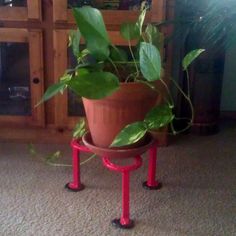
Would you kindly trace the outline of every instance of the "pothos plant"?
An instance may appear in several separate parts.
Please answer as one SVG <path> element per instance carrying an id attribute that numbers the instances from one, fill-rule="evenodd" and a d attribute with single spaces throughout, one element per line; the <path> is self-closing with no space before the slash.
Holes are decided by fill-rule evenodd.
<path id="1" fill-rule="evenodd" d="M 147 113 L 144 120 L 127 125 L 116 137 L 111 146 L 122 146 L 131 144 L 136 142 L 144 136 L 149 131 L 153 129 L 158 129 L 173 122 L 174 118 L 173 109 L 174 103 L 168 88 L 162 77 L 162 65 L 160 51 L 160 47 L 162 47 L 162 36 L 157 27 L 152 24 L 144 24 L 145 17 L 147 9 L 142 10 L 136 22 L 128 22 L 121 25 L 120 32 L 121 36 L 126 40 L 129 48 L 129 53 L 114 45 L 110 39 L 104 23 L 102 15 L 99 10 L 89 6 L 85 6 L 80 8 L 74 8 L 73 13 L 78 29 L 70 32 L 69 45 L 72 49 L 74 55 L 77 59 L 77 64 L 74 68 L 66 70 L 65 74 L 60 78 L 59 82 L 49 87 L 44 94 L 40 103 L 49 99 L 58 93 L 63 93 L 64 89 L 69 89 L 78 95 L 90 99 L 100 99 L 110 95 L 119 89 L 120 82 L 132 83 L 133 82 L 139 82 L 144 83 L 152 89 L 158 91 L 154 82 L 158 80 L 161 81 L 167 90 L 167 96 L 163 105 L 156 106 Z M 188 67 L 196 57 L 205 50 L 198 49 L 189 53 L 183 60 L 183 68 L 186 72 Z M 86 132 L 85 127 L 85 121 L 83 120 L 76 126 L 75 137 L 81 136 Z M 191 101 L 189 97 L 189 93 L 185 94 L 178 85 L 174 83 L 180 90 L 188 101 L 192 109 Z M 84 41 L 85 49 L 80 48 L 82 38 Z M 172 125 L 171 125 L 173 132 L 176 133 Z M 190 118 L 190 125 L 193 118 Z"/>

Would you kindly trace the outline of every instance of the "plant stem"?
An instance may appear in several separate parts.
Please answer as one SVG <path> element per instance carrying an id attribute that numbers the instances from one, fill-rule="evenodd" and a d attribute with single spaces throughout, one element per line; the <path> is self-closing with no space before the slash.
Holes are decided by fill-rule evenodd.
<path id="1" fill-rule="evenodd" d="M 160 80 L 164 86 L 168 94 L 171 101 L 171 105 L 173 108 L 174 104 L 174 101 L 170 91 L 165 81 L 161 79 Z"/>
<path id="2" fill-rule="evenodd" d="M 185 93 L 176 82 L 177 81 L 175 81 L 172 79 L 170 79 L 178 90 L 179 90 L 184 97 L 185 99 L 189 101 L 189 98 Z M 192 105 L 191 101 L 190 102 Z"/>
<path id="3" fill-rule="evenodd" d="M 113 61 L 109 56 L 108 59 L 110 63 L 111 63 L 115 70 L 118 76 L 120 75 L 118 69 Z"/>
<path id="4" fill-rule="evenodd" d="M 139 61 L 115 61 L 115 64 L 136 64 L 134 63 L 139 64 Z"/>
<path id="5" fill-rule="evenodd" d="M 139 72 L 137 64 L 133 53 L 130 40 L 128 40 L 128 44 L 129 48 L 133 61 L 134 62 L 137 73 L 136 79 L 139 75 Z"/>
<path id="6" fill-rule="evenodd" d="M 96 157 L 96 154 L 91 155 L 88 159 L 87 159 L 84 161 L 80 163 L 80 166 L 85 164 L 91 160 Z"/>
<path id="7" fill-rule="evenodd" d="M 67 164 L 63 164 L 51 162 L 47 162 L 48 165 L 56 167 L 72 167 L 72 165 Z"/>
<path id="8" fill-rule="evenodd" d="M 174 127 L 173 122 L 172 120 L 170 124 L 170 125 L 172 132 L 171 134 L 176 135 L 177 133 L 177 132 Z"/>
<path id="9" fill-rule="evenodd" d="M 141 36 L 144 42 L 147 42 L 146 38 L 144 37 L 144 33 L 142 33 Z M 151 43 L 153 42 L 148 42 Z"/>
<path id="10" fill-rule="evenodd" d="M 189 73 L 187 69 L 186 68 L 187 82 L 187 94 L 190 99 L 190 84 Z"/>
<path id="11" fill-rule="evenodd" d="M 179 131 L 175 131 L 174 129 L 174 132 L 176 134 L 178 134 L 183 132 L 190 128 L 193 122 L 194 118 L 194 110 L 193 105 L 190 98 L 190 94 L 188 95 L 185 94 L 185 93 L 176 82 L 172 79 L 171 80 L 176 87 L 181 93 L 188 102 L 191 110 L 191 118 L 189 119 L 190 121 L 187 126 L 188 127 L 186 127 L 183 129 Z M 189 83 L 189 75 L 187 72 L 187 79 Z M 173 129 L 175 128 L 173 127 L 172 127 Z"/>
<path id="12" fill-rule="evenodd" d="M 51 166 L 60 167 L 72 167 L 72 165 L 66 164 L 55 163 L 50 161 L 48 161 L 47 164 Z M 91 160 L 96 157 L 96 154 L 94 154 L 89 157 L 89 158 L 82 162 L 80 162 L 80 166 L 85 164 Z"/>
<path id="13" fill-rule="evenodd" d="M 131 74 L 126 78 L 125 82 L 128 82 L 129 80 L 132 76 L 137 77 L 134 75 L 138 73 L 136 72 Z M 137 81 L 137 80 L 136 79 L 136 81 Z"/>
<path id="14" fill-rule="evenodd" d="M 136 81 L 142 83 L 146 85 L 152 89 L 157 91 L 159 93 L 161 92 L 156 88 L 154 87 L 156 86 L 154 86 L 148 82 L 143 80 L 138 80 Z"/>
<path id="15" fill-rule="evenodd" d="M 192 120 L 188 117 L 176 117 L 173 119 L 178 120 L 187 120 L 191 121 Z"/>

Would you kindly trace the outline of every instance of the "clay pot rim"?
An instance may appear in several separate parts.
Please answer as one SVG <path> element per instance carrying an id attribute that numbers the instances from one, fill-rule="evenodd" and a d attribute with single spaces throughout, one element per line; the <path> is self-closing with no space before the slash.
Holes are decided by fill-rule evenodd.
<path id="1" fill-rule="evenodd" d="M 110 95 L 104 98 L 100 99 L 92 99 L 82 98 L 84 105 L 89 129 L 92 135 L 93 142 L 100 147 L 108 148 L 117 135 L 126 125 L 139 121 L 143 120 L 145 116 L 154 105 L 158 95 L 156 91 L 152 90 L 149 86 L 141 82 L 133 82 L 129 83 L 120 83 L 120 88 L 115 91 Z M 125 147 L 125 151 L 127 152 L 127 147 Z"/>
<path id="2" fill-rule="evenodd" d="M 87 147 L 93 152 L 101 157 L 106 156 L 113 158 L 123 158 L 132 157 L 137 155 L 141 155 L 145 152 L 153 145 L 155 141 L 153 137 L 150 133 L 147 133 L 145 140 L 145 141 L 142 145 L 135 147 L 131 147 L 131 148 L 126 146 L 118 148 L 100 147 L 93 144 L 90 132 L 87 132 L 82 138 L 82 140 L 85 146 Z"/>

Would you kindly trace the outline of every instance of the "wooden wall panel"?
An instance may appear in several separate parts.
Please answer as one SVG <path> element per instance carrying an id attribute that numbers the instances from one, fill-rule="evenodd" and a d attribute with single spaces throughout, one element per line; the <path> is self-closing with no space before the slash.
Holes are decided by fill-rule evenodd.
<path id="1" fill-rule="evenodd" d="M 28 42 L 28 31 L 26 29 L 8 28 L 0 28 L 0 42 Z"/>
<path id="2" fill-rule="evenodd" d="M 27 21 L 28 19 L 27 8 L 23 7 L 15 7 L 13 8 L 9 7 L 5 6 L 7 7 L 0 7 L 0 20 L 3 21 L 8 21 L 12 20 L 17 21 Z"/>
<path id="3" fill-rule="evenodd" d="M 67 1 L 65 0 L 53 0 L 53 16 L 54 22 L 60 22 L 67 21 L 68 19 L 67 5 Z"/>
<path id="4" fill-rule="evenodd" d="M 31 0 L 27 0 L 28 12 L 27 10 L 28 14 L 28 19 L 39 20 L 41 21 L 42 19 L 42 7 L 41 2 L 43 1 L 39 0 L 35 0 L 33 1 Z"/>

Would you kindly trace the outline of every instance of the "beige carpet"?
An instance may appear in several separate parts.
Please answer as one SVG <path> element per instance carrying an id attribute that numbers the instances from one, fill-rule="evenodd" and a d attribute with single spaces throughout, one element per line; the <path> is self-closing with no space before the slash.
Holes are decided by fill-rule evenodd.
<path id="1" fill-rule="evenodd" d="M 113 228 L 110 223 L 111 218 L 120 217 L 121 207 L 121 180 L 120 175 L 109 171 L 103 167 L 101 161 L 97 158 L 82 167 L 82 180 L 86 187 L 84 191 L 76 193 L 66 191 L 63 187 L 65 183 L 71 180 L 71 167 L 54 167 L 46 165 L 30 155 L 27 144 L 18 144 L 0 143 L 0 236 L 90 236 L 97 235 L 102 236 L 125 235 L 156 236 L 174 236 L 178 235 L 197 236 L 223 236 L 236 235 L 236 125 L 231 124 L 224 128 L 218 135 L 206 137 L 200 137 L 188 135 L 179 138 L 167 148 L 160 148 L 159 155 L 158 177 L 163 183 L 164 187 L 159 191 L 146 191 L 141 186 L 141 182 L 146 179 L 147 163 L 133 174 L 131 180 L 131 215 L 135 222 L 135 228 L 127 231 Z M 67 145 L 61 146 L 49 145 L 36 145 L 39 154 L 43 156 L 60 149 L 63 153 L 63 162 L 71 163 L 70 149 Z"/>

